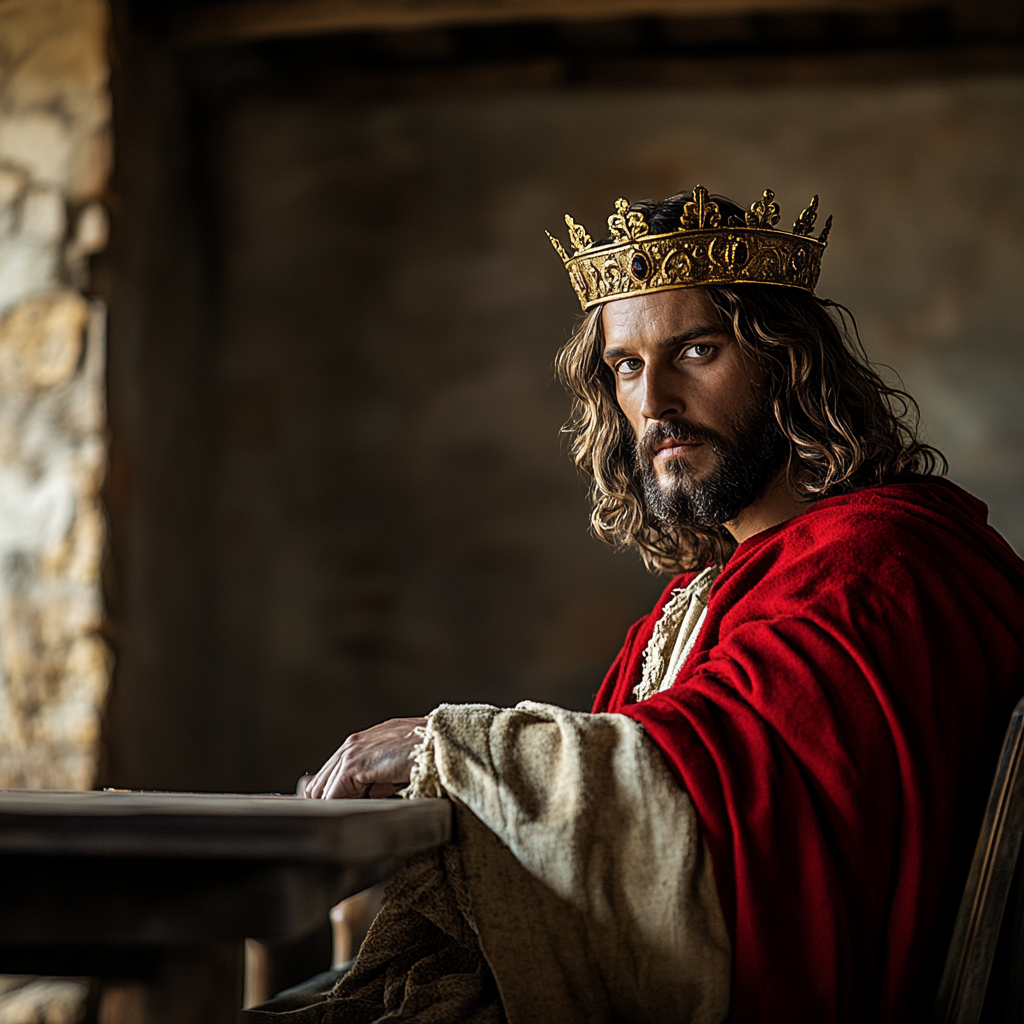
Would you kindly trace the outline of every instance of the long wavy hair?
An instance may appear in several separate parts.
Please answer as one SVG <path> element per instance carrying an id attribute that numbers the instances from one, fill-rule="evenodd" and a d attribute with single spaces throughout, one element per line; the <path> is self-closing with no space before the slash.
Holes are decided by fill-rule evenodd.
<path id="1" fill-rule="evenodd" d="M 942 453 L 918 439 L 919 408 L 908 393 L 886 384 L 867 359 L 852 314 L 842 305 L 793 288 L 747 284 L 705 289 L 725 325 L 744 352 L 761 367 L 767 406 L 789 449 L 784 471 L 795 494 L 809 501 L 893 480 L 907 473 L 945 473 L 948 467 Z M 602 306 L 588 312 L 556 358 L 558 376 L 574 399 L 571 417 L 563 429 L 571 438 L 571 453 L 577 466 L 591 478 L 592 528 L 598 538 L 618 548 L 635 548 L 651 570 L 676 573 L 727 559 L 736 545 L 726 528 L 665 525 L 649 511 L 636 461 L 634 431 L 617 403 L 613 373 L 603 359 Z M 688 199 L 688 192 L 659 204 L 637 202 L 633 208 L 643 209 L 654 232 L 672 229 L 658 222 L 678 223 L 678 212 L 668 218 L 658 217 L 667 205 Z M 721 205 L 736 206 L 717 196 Z"/>

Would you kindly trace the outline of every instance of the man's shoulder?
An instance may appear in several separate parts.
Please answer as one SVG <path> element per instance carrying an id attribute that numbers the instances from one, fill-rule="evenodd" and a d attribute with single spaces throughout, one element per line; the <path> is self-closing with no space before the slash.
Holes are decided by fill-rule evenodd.
<path id="1" fill-rule="evenodd" d="M 790 544 L 800 540 L 812 543 L 840 539 L 845 543 L 854 543 L 871 546 L 883 540 L 907 535 L 920 536 L 930 528 L 964 536 L 985 535 L 992 532 L 987 523 L 988 509 L 984 503 L 947 479 L 940 477 L 909 477 L 905 480 L 862 488 L 813 503 L 805 513 L 790 522 L 792 535 L 784 539 Z"/>
<path id="2" fill-rule="evenodd" d="M 902 480 L 864 488 L 815 502 L 806 512 L 759 538 L 741 546 L 736 554 L 758 560 L 768 557 L 773 563 L 813 560 L 824 574 L 841 565 L 849 571 L 867 570 L 891 559 L 956 559 L 970 556 L 1005 565 L 1018 573 L 1024 565 L 999 534 L 987 524 L 987 505 L 949 480 L 935 476 L 909 476 Z"/>
<path id="3" fill-rule="evenodd" d="M 900 622 L 921 621 L 926 609 L 940 606 L 948 610 L 972 603 L 1000 608 L 1004 617 L 1015 618 L 1024 608 L 1024 563 L 989 525 L 984 504 L 942 478 L 921 478 L 868 488 L 817 502 L 803 514 L 741 545 L 719 578 L 716 593 L 723 620 L 730 629 L 747 621 L 796 617 L 834 624 L 865 616 Z"/>
<path id="4" fill-rule="evenodd" d="M 910 522 L 924 518 L 954 522 L 968 529 L 979 530 L 987 528 L 988 509 L 985 503 L 945 477 L 907 474 L 904 478 L 887 483 L 860 488 L 838 496 L 824 499 L 811 506 L 811 511 L 823 512 L 837 519 L 880 518 L 880 525 L 887 523 L 898 529 Z"/>

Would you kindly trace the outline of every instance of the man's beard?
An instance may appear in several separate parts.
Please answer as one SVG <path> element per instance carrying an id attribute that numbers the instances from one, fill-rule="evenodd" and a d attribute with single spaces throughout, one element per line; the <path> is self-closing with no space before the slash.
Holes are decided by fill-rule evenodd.
<path id="1" fill-rule="evenodd" d="M 774 419 L 766 409 L 750 409 L 734 423 L 729 438 L 713 430 L 670 421 L 658 422 L 647 431 L 636 446 L 636 464 L 642 479 L 647 505 L 653 515 L 665 525 L 715 527 L 734 520 L 740 512 L 762 497 L 786 461 L 787 445 Z M 718 461 L 698 483 L 683 459 L 675 459 L 667 463 L 660 479 L 653 466 L 656 447 L 670 441 L 707 444 Z"/>

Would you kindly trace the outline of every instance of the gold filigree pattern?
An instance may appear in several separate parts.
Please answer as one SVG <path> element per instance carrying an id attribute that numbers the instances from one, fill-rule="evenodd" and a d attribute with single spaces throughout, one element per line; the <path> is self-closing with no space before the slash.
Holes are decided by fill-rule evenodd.
<path id="1" fill-rule="evenodd" d="M 809 236 L 813 229 L 817 214 L 817 208 L 819 199 L 818 195 L 814 195 L 806 208 L 801 213 L 794 224 L 793 229 L 793 235 Z"/>
<path id="2" fill-rule="evenodd" d="M 649 227 L 642 212 L 629 210 L 629 204 L 626 199 L 621 198 L 615 201 L 616 213 L 608 217 L 608 226 L 612 239 L 618 242 L 636 240 L 649 234 Z"/>
<path id="3" fill-rule="evenodd" d="M 567 263 L 570 258 L 563 247 L 559 240 L 546 230 L 545 233 L 555 250 L 562 260 L 563 264 Z"/>
<path id="4" fill-rule="evenodd" d="M 720 222 L 720 211 L 717 203 L 710 200 L 708 191 L 704 186 L 698 185 L 693 190 L 694 199 L 684 205 L 684 212 L 680 219 L 682 228 L 687 230 L 711 228 L 717 227 Z"/>
<path id="5" fill-rule="evenodd" d="M 570 215 L 566 214 L 565 221 L 569 229 L 570 242 L 577 254 L 591 247 L 593 243 L 591 237 L 586 231 L 582 225 L 578 224 L 572 219 Z"/>
<path id="6" fill-rule="evenodd" d="M 781 215 L 772 190 L 765 190 L 760 200 L 752 205 L 745 227 L 721 225 L 721 211 L 702 185 L 693 189 L 693 201 L 685 204 L 679 230 L 651 236 L 647 221 L 639 211 L 630 211 L 626 200 L 619 199 L 609 220 L 612 242 L 595 246 L 582 227 L 566 217 L 575 254 L 568 257 L 558 240 L 547 234 L 566 267 L 583 309 L 620 297 L 688 287 L 750 283 L 773 284 L 813 291 L 820 272 L 820 263 L 832 221 L 830 216 L 818 240 L 810 237 L 817 211 L 817 195 L 798 218 L 792 234 L 774 228 Z"/>
<path id="7" fill-rule="evenodd" d="M 585 309 L 613 298 L 685 287 L 747 283 L 781 284 L 813 291 L 820 271 L 820 259 L 824 246 L 816 240 L 796 237 L 783 232 L 767 232 L 760 229 L 732 228 L 645 237 L 642 245 L 632 242 L 600 248 L 585 256 L 571 258 L 568 262 L 570 279 Z"/>
<path id="8" fill-rule="evenodd" d="M 761 199 L 751 205 L 750 210 L 746 215 L 746 223 L 748 227 L 759 228 L 772 228 L 779 222 L 781 215 L 779 205 L 774 202 L 774 192 L 767 188 L 763 193 Z"/>

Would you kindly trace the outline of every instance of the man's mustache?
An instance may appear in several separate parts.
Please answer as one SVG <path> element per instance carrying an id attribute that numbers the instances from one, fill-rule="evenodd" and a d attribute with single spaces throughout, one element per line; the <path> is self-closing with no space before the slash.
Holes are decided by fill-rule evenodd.
<path id="1" fill-rule="evenodd" d="M 638 463 L 645 468 L 652 464 L 657 449 L 669 443 L 689 444 L 698 443 L 707 444 L 714 452 L 719 453 L 726 445 L 721 435 L 712 430 L 681 422 L 658 422 L 650 427 L 636 445 L 636 454 Z"/>

